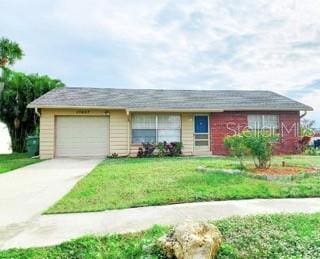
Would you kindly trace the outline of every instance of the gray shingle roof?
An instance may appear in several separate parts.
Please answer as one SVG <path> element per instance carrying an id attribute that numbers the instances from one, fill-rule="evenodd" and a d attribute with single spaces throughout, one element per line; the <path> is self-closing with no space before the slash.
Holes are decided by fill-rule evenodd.
<path id="1" fill-rule="evenodd" d="M 121 108 L 131 110 L 206 110 L 227 110 L 231 111 L 244 110 L 286 110 L 290 111 L 308 110 L 312 110 L 311 107 L 298 102 L 286 97 L 270 91 L 252 91 L 230 90 L 164 90 L 142 89 L 125 89 L 103 88 L 88 88 L 66 87 L 52 90 L 29 104 L 28 108 L 61 107 L 65 108 L 70 107 L 89 107 L 106 108 L 110 109 L 115 108 Z"/>

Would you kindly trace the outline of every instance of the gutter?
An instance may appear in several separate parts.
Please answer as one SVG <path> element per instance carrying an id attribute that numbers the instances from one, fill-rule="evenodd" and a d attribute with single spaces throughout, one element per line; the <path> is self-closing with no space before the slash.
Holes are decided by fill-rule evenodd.
<path id="1" fill-rule="evenodd" d="M 58 105 L 33 105 L 32 103 L 28 105 L 27 104 L 27 108 L 37 108 L 54 109 L 98 109 L 115 110 L 123 110 L 127 108 L 123 107 L 119 107 L 101 106 L 76 106 Z"/>
<path id="2" fill-rule="evenodd" d="M 255 107 L 245 108 L 227 108 L 221 109 L 199 108 L 161 108 L 132 108 L 116 106 L 81 106 L 73 105 L 75 106 L 61 105 L 37 105 L 29 104 L 26 108 L 36 108 L 41 109 L 39 108 L 52 109 L 87 109 L 98 110 L 102 109 L 107 110 L 125 110 L 128 112 L 214 112 L 237 111 L 303 111 L 311 111 L 314 109 L 308 106 L 299 108 L 267 108 L 269 109 L 259 107 L 253 108 Z"/>
<path id="3" fill-rule="evenodd" d="M 37 107 L 35 107 L 35 114 L 39 117 L 41 117 L 41 113 L 39 111 Z"/>
<path id="4" fill-rule="evenodd" d="M 132 109 L 127 109 L 131 112 L 224 112 L 224 110 L 222 109 L 206 109 L 208 108 L 202 109 L 204 108 L 196 109 L 164 109 L 160 109 L 142 108 L 130 108 Z"/>

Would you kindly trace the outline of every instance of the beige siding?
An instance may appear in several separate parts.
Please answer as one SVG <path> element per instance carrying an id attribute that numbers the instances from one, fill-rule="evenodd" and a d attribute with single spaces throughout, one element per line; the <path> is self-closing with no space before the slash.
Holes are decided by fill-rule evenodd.
<path id="1" fill-rule="evenodd" d="M 40 125 L 40 158 L 43 159 L 49 159 L 54 157 L 54 138 L 55 134 L 54 130 L 55 126 L 54 119 L 54 113 L 50 110 L 44 110 L 41 112 Z"/>
<path id="2" fill-rule="evenodd" d="M 194 150 L 193 151 L 194 146 L 193 133 L 193 118 L 194 114 L 192 113 L 182 113 L 181 117 L 182 129 L 182 133 L 181 138 L 183 145 L 183 154 L 186 155 L 192 155 Z"/>
<path id="3" fill-rule="evenodd" d="M 130 150 L 130 156 L 132 157 L 136 157 L 138 152 L 138 150 L 140 146 L 141 145 L 132 145 L 131 143 Z"/>
<path id="4" fill-rule="evenodd" d="M 128 136 L 129 138 L 128 120 L 127 115 L 125 111 L 110 111 L 110 153 L 116 153 L 120 156 L 124 156 L 128 155 L 128 147 L 129 141 Z"/>
<path id="5" fill-rule="evenodd" d="M 110 152 L 116 152 L 120 155 L 126 155 L 128 151 L 127 150 L 127 132 L 127 124 L 126 115 L 125 111 L 112 111 L 98 110 L 76 109 L 41 109 L 40 128 L 40 159 L 49 159 L 55 157 L 55 116 L 106 116 L 110 115 Z"/>

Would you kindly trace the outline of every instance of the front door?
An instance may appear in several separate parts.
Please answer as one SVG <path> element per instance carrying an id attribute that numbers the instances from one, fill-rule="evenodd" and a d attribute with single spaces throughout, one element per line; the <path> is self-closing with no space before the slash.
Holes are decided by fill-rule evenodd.
<path id="1" fill-rule="evenodd" d="M 206 152 L 210 151 L 209 144 L 209 116 L 207 115 L 195 115 L 194 120 L 194 142 L 195 152 L 199 151 L 200 152 Z"/>

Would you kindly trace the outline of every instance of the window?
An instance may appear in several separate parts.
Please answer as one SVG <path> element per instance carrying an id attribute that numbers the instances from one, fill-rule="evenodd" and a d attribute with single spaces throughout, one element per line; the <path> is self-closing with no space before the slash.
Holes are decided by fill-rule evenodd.
<path id="1" fill-rule="evenodd" d="M 140 144 L 144 142 L 155 143 L 166 141 L 167 142 L 180 142 L 181 134 L 181 119 L 179 115 L 166 115 L 144 114 L 133 114 L 132 119 L 132 143 L 136 144 Z"/>
<path id="2" fill-rule="evenodd" d="M 257 114 L 255 115 L 248 115 L 248 125 L 249 129 L 254 130 L 268 130 L 277 132 L 279 129 L 279 116 L 277 115 L 263 115 Z"/>
<path id="3" fill-rule="evenodd" d="M 158 115 L 158 142 L 164 142 L 162 141 L 171 142 L 180 142 L 180 135 L 181 123 L 180 116 L 178 115 Z"/>
<path id="4" fill-rule="evenodd" d="M 143 142 L 156 143 L 156 116 L 154 115 L 133 115 L 132 120 L 132 142 L 135 143 L 139 143 L 139 144 Z"/>

